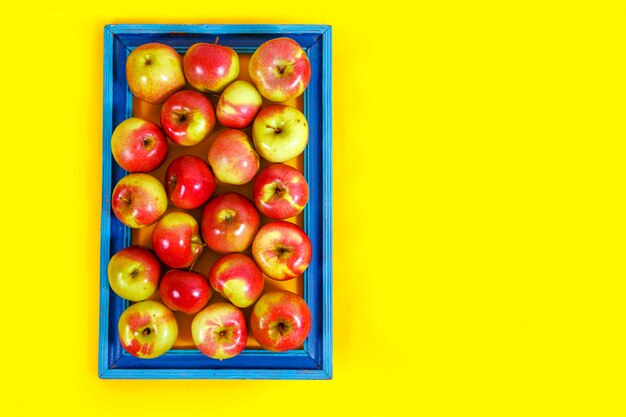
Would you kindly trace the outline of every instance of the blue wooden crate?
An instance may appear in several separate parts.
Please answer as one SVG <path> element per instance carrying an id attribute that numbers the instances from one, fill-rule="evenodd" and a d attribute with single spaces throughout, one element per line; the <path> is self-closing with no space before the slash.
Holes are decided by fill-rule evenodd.
<path id="1" fill-rule="evenodd" d="M 100 326 L 98 371 L 101 378 L 128 379 L 330 379 L 332 375 L 332 241 L 331 74 L 331 27 L 324 25 L 109 25 L 104 28 L 104 74 L 103 153 L 100 287 Z M 112 158 L 110 140 L 114 128 L 121 122 L 132 115 L 132 97 L 125 78 L 125 64 L 127 56 L 136 47 L 147 42 L 159 42 L 167 44 L 184 53 L 188 47 L 197 42 L 213 43 L 219 35 L 219 44 L 229 46 L 241 53 L 251 53 L 264 42 L 275 37 L 286 36 L 296 40 L 307 53 L 313 70 L 310 83 L 304 94 L 304 113 L 308 119 L 310 130 L 309 142 L 304 154 L 304 174 L 310 186 L 310 199 L 304 213 L 304 228 L 310 238 L 313 250 L 311 263 L 303 278 L 304 296 L 312 313 L 312 329 L 303 349 L 280 353 L 258 350 L 245 350 L 235 358 L 222 361 L 210 359 L 196 350 L 172 350 L 158 358 L 149 360 L 136 358 L 124 351 L 118 339 L 117 322 L 128 303 L 110 290 L 107 277 L 107 265 L 112 255 L 130 244 L 131 230 L 118 221 L 111 211 L 111 196 L 113 187 L 126 173 Z"/>

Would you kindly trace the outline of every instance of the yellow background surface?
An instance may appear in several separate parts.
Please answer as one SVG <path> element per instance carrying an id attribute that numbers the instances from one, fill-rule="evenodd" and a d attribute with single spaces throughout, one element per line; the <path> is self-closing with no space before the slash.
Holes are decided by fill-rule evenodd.
<path id="1" fill-rule="evenodd" d="M 1 6 L 0 32 L 3 54 L 0 82 L 0 107 L 2 151 L 0 314 L 0 415 L 142 415 L 146 416 L 241 415 L 337 415 L 510 416 L 623 416 L 626 412 L 625 264 L 625 81 L 626 10 L 616 2 L 440 2 L 236 1 L 54 2 L 50 5 L 26 0 Z M 108 23 L 324 23 L 334 25 L 334 379 L 330 381 L 104 381 L 97 378 L 98 301 L 103 26 Z"/>

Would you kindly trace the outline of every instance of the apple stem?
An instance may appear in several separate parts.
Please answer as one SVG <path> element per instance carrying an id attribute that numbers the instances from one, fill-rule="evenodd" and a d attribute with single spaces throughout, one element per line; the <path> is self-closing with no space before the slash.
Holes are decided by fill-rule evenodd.
<path id="1" fill-rule="evenodd" d="M 216 36 L 215 45 L 217 45 L 219 40 L 219 35 L 217 38 Z"/>
<path id="2" fill-rule="evenodd" d="M 188 272 L 192 272 L 192 270 L 195 264 L 196 260 L 197 259 L 194 259 L 191 264 L 189 268 Z"/>

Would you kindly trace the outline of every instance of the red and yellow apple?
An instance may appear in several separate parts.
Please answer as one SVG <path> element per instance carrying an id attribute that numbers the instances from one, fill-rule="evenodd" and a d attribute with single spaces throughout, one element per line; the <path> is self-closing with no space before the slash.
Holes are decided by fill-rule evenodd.
<path id="1" fill-rule="evenodd" d="M 225 88 L 216 107 L 216 115 L 219 122 L 226 127 L 240 129 L 242 129 L 250 125 L 261 108 L 262 102 L 262 97 L 254 87 L 246 81 L 238 80 L 233 82 Z"/>
<path id="2" fill-rule="evenodd" d="M 221 360 L 231 358 L 239 354 L 245 347 L 247 342 L 248 334 L 246 319 L 243 313 L 236 307 L 229 303 L 225 303 L 221 302 L 210 305 L 196 315 L 193 319 L 191 329 L 194 342 L 199 350 L 208 357 Z"/>
<path id="3" fill-rule="evenodd" d="M 221 257 L 213 266 L 210 271 L 209 278 L 209 282 L 212 288 L 231 302 L 236 306 L 242 308 L 248 307 L 254 303 L 262 293 L 264 285 L 264 279 L 262 273 L 254 262 L 248 257 L 242 254 L 237 253 L 233 253 Z"/>
<path id="4" fill-rule="evenodd" d="M 260 166 L 259 156 L 254 149 L 248 137 L 243 131 L 233 129 L 229 129 L 219 133 L 212 143 L 208 153 L 208 160 L 218 181 L 227 184 L 240 185 L 245 184 L 252 180 L 258 171 Z"/>
<path id="5" fill-rule="evenodd" d="M 153 249 L 160 260 L 171 268 L 186 268 L 192 265 L 199 257 L 202 254 L 204 246 L 200 237 L 198 223 L 190 214 L 183 212 L 171 212 L 164 216 L 154 227 L 151 237 Z"/>
<path id="6" fill-rule="evenodd" d="M 295 224 L 283 221 L 275 221 L 263 225 L 256 235 L 252 244 L 252 255 L 260 269 L 269 277 L 281 281 L 292 279 L 302 274 L 308 267 L 311 259 L 312 251 L 310 240 L 304 231 Z"/>
<path id="7" fill-rule="evenodd" d="M 168 152 L 168 145 L 167 140 L 159 127 L 150 121 L 133 117 L 125 120 L 117 126 L 113 133 L 111 140 L 111 148 L 113 156 L 117 163 L 125 170 L 131 172 L 150 172 L 156 170 L 166 159 Z"/>
<path id="8" fill-rule="evenodd" d="M 305 117 L 298 109 L 284 105 L 270 105 L 262 109 L 254 120 L 252 131 L 253 142 L 257 151 L 262 157 L 271 162 L 284 162 L 296 157 L 302 153 L 308 142 L 309 131 L 307 121 Z"/>
<path id="9" fill-rule="evenodd" d="M 147 299 L 155 293 L 159 285 L 159 281 L 161 276 L 161 266 L 159 261 L 149 248 L 140 246 L 130 246 L 119 251 L 111 257 L 108 266 L 108 280 L 112 290 L 119 296 L 130 301 L 141 301 Z"/>
<path id="10" fill-rule="evenodd" d="M 159 293 L 162 300 L 165 305 L 172 310 L 181 312 L 191 315 L 196 313 L 203 309 L 211 297 L 212 293 L 211 289 L 205 277 L 198 273 L 178 270 L 171 270 L 164 274 L 159 287 Z"/>
<path id="11" fill-rule="evenodd" d="M 141 173 L 134 173 L 125 176 L 117 183 L 112 194 L 111 202 L 113 211 L 116 217 L 124 224 L 132 228 L 141 228 L 153 224 L 163 215 L 167 208 L 167 196 L 164 187 L 157 179 L 150 175 Z"/>
<path id="12" fill-rule="evenodd" d="M 171 95 L 185 86 L 182 57 L 170 46 L 158 43 L 148 43 L 135 48 L 129 55 L 126 62 L 126 76 L 129 88 L 134 95 L 141 100 L 154 104 L 161 104 Z"/>
<path id="13" fill-rule="evenodd" d="M 198 157 L 190 155 L 184 155 L 173 160 L 167 168 L 165 177 L 166 185 L 166 191 L 171 202 L 177 207 L 184 209 L 194 209 L 199 207 L 206 202 L 210 198 L 214 191 L 216 186 L 216 181 L 207 163 Z"/>
<path id="14" fill-rule="evenodd" d="M 215 112 L 212 104 L 208 98 L 201 93 L 189 90 L 184 90 L 174 94 L 163 104 L 160 115 L 161 125 L 167 137 L 177 144 L 184 146 L 192 146 L 197 144 L 208 138 L 215 126 L 216 122 Z"/>
<path id="15" fill-rule="evenodd" d="M 311 315 L 307 304 L 300 296 L 284 290 L 266 292 L 256 303 L 250 316 L 250 326 L 252 335 L 263 348 L 272 351 L 285 351 L 293 349 L 303 344 L 310 331 L 311 325 Z"/>
<path id="16" fill-rule="evenodd" d="M 261 95 L 270 101 L 281 102 L 301 95 L 308 85 L 311 75 L 311 67 L 307 55 L 297 42 L 289 38 L 282 37 L 270 40 L 259 46 L 252 56 L 249 63 L 249 74 Z"/>
<path id="17" fill-rule="evenodd" d="M 282 164 L 273 164 L 262 170 L 254 182 L 253 191 L 253 199 L 256 206 L 261 213 L 273 219 L 284 219 L 295 216 L 303 210 L 309 199 L 309 189 L 307 181 L 301 173 L 293 167 Z"/>
<path id="18" fill-rule="evenodd" d="M 209 248 L 218 253 L 242 252 L 249 247 L 260 225 L 260 217 L 252 202 L 240 194 L 232 192 L 228 192 L 216 196 L 206 204 L 201 216 L 201 230 L 204 241 Z"/>
<path id="19" fill-rule="evenodd" d="M 178 325 L 173 313 L 161 303 L 151 300 L 146 300 L 131 305 L 121 314 L 118 324 L 119 337 L 122 347 L 132 355 L 141 358 L 155 358 L 167 352 L 174 344 L 178 335 Z"/>
<path id="20" fill-rule="evenodd" d="M 190 84 L 201 92 L 219 93 L 230 83 L 238 77 L 239 73 L 239 58 L 236 52 L 231 48 L 222 45 L 203 43 L 196 43 L 189 48 L 185 54 L 183 62 L 184 72 Z"/>

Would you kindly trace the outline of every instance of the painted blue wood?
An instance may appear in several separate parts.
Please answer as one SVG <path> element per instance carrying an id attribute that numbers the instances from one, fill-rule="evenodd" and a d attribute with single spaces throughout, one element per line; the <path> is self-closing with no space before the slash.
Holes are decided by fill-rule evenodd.
<path id="1" fill-rule="evenodd" d="M 105 27 L 103 139 L 103 194 L 102 199 L 100 288 L 101 298 L 99 356 L 98 367 L 101 378 L 133 379 L 138 378 L 182 379 L 209 378 L 232 379 L 328 379 L 332 377 L 332 194 L 331 184 L 332 166 L 331 152 L 332 140 L 331 117 L 331 31 L 329 26 L 317 25 L 110 25 Z M 251 52 L 266 40 L 279 36 L 288 36 L 299 42 L 306 50 L 312 65 L 312 78 L 304 96 L 304 111 L 310 125 L 310 139 L 305 154 L 304 170 L 311 190 L 311 197 L 305 212 L 305 228 L 313 247 L 313 259 L 304 277 L 304 296 L 311 310 L 313 320 L 311 332 L 302 350 L 279 353 L 248 349 L 235 358 L 223 361 L 213 360 L 194 350 L 173 350 L 156 359 L 144 360 L 133 357 L 122 349 L 117 336 L 117 321 L 128 304 L 109 290 L 106 268 L 111 255 L 130 244 L 130 231 L 117 220 L 111 211 L 110 198 L 114 185 L 126 174 L 111 157 L 110 140 L 113 129 L 122 121 L 132 115 L 132 98 L 125 79 L 125 59 L 134 47 L 147 42 L 164 42 L 183 52 L 192 44 L 201 41 L 214 42 L 216 36 L 220 37 L 220 44 L 232 46 L 239 52 Z"/>

